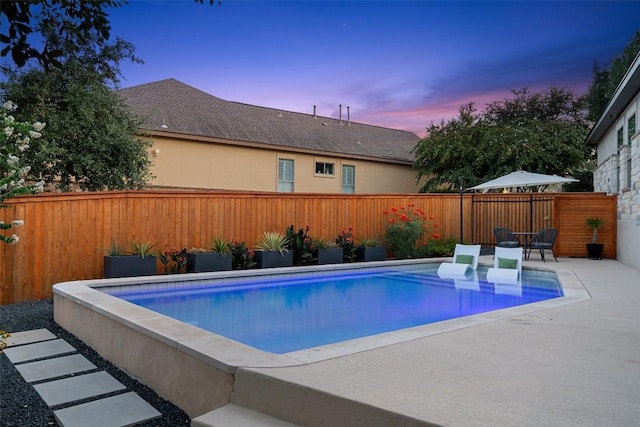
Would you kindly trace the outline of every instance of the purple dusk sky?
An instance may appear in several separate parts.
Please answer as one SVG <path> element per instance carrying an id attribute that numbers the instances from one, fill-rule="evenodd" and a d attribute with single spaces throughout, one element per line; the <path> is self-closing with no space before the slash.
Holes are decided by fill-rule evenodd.
<path id="1" fill-rule="evenodd" d="M 510 90 L 527 87 L 533 92 L 561 85 L 582 94 L 591 82 L 594 60 L 603 66 L 621 52 L 640 27 L 640 2 L 622 1 L 435 2 L 431 1 L 259 1 L 222 0 L 222 5 L 198 4 L 191 0 L 131 0 L 127 6 L 109 10 L 113 36 L 118 36 L 134 44 L 138 56 L 145 61 L 144 65 L 122 63 L 122 88 L 172 77 L 225 100 L 311 114 L 315 104 L 319 115 L 338 118 L 338 104 L 343 104 L 343 118 L 349 105 L 351 121 L 412 131 L 423 138 L 427 124 L 456 117 L 460 106 L 473 100 L 481 111 L 486 103 L 510 96 Z"/>

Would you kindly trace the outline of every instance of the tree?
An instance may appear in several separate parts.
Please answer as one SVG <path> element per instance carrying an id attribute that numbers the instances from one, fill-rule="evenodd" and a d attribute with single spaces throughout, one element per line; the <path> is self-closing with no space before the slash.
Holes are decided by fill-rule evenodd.
<path id="1" fill-rule="evenodd" d="M 613 59 L 609 67 L 602 67 L 596 62 L 594 62 L 593 69 L 593 80 L 586 96 L 588 104 L 588 119 L 594 122 L 600 118 L 618 86 L 621 82 L 630 66 L 640 50 L 640 31 L 637 31 L 635 35 L 628 43 L 623 52 Z"/>
<path id="2" fill-rule="evenodd" d="M 21 106 L 18 118 L 24 121 L 47 121 L 47 134 L 30 146 L 27 153 L 32 176 L 58 186 L 62 191 L 67 191 L 76 183 L 81 190 L 126 189 L 143 187 L 150 176 L 150 164 L 147 151 L 152 142 L 137 137 L 139 122 L 110 86 L 115 87 L 120 75 L 118 64 L 123 59 L 137 60 L 133 53 L 133 45 L 118 39 L 112 44 L 103 44 L 99 51 L 94 48 L 96 39 L 88 35 L 84 45 L 78 45 L 56 33 L 56 27 L 41 24 L 40 32 L 46 37 L 47 45 L 65 54 L 58 57 L 63 67 L 41 68 L 34 67 L 28 70 L 7 70 L 8 80 L 1 85 L 3 98 L 17 103 Z"/>
<path id="3" fill-rule="evenodd" d="M 91 38 L 98 48 L 103 45 L 109 40 L 111 28 L 107 19 L 107 14 L 104 9 L 108 7 L 120 7 L 128 2 L 124 0 L 25 0 L 21 1 L 9 0 L 0 2 L 0 19 L 4 18 L 7 22 L 6 30 L 0 33 L 0 42 L 5 46 L 0 52 L 1 56 L 5 58 L 10 52 L 14 63 L 18 68 L 22 67 L 31 59 L 35 59 L 43 68 L 48 69 L 52 66 L 60 67 L 61 63 L 60 59 L 65 53 L 59 50 L 58 46 L 49 44 L 45 38 L 41 50 L 36 49 L 30 36 L 38 34 L 36 30 L 42 26 L 50 28 L 68 42 L 79 45 L 85 45 L 87 40 Z"/>
<path id="4" fill-rule="evenodd" d="M 584 167 L 591 153 L 584 143 L 588 130 L 586 123 L 584 101 L 568 89 L 552 88 L 543 92 L 532 94 L 526 89 L 512 91 L 514 97 L 489 103 L 483 113 L 477 113 L 473 103 L 461 107 L 458 117 L 436 125 L 432 123 L 427 129 L 427 136 L 419 142 L 414 151 L 416 157 L 415 166 L 419 178 L 426 178 L 421 192 L 454 190 L 464 180 L 468 186 L 520 169 L 540 173 L 566 175 Z"/>
<path id="5" fill-rule="evenodd" d="M 25 180 L 30 170 L 29 166 L 25 165 L 23 153 L 29 148 L 30 143 L 43 135 L 39 132 L 45 127 L 44 123 L 37 122 L 33 124 L 16 121 L 12 114 L 16 107 L 12 102 L 8 101 L 3 103 L 0 109 L 0 155 L 0 209 L 10 207 L 4 202 L 8 199 L 23 194 L 41 192 L 45 183 L 41 181 L 33 185 L 28 184 Z M 19 239 L 15 233 L 10 236 L 4 235 L 5 231 L 23 225 L 23 220 L 14 220 L 9 223 L 0 222 L 0 242 L 15 244 Z"/>

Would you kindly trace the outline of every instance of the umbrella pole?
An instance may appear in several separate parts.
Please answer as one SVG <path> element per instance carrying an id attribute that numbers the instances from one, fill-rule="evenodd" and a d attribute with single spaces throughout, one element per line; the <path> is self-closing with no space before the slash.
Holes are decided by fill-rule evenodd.
<path id="1" fill-rule="evenodd" d="M 464 178 L 460 178 L 460 198 L 459 202 L 460 208 L 460 244 L 464 243 L 463 235 L 464 237 L 463 226 L 463 204 L 464 182 Z"/>

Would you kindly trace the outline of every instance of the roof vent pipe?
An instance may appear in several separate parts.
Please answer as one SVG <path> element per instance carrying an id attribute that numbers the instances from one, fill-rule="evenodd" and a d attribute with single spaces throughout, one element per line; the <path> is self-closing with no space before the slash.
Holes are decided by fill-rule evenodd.
<path id="1" fill-rule="evenodd" d="M 348 126 L 350 126 L 350 106 L 347 106 L 347 118 Z"/>
<path id="2" fill-rule="evenodd" d="M 316 112 L 316 105 L 314 105 L 313 108 L 313 115 L 314 119 L 317 119 Z"/>
<path id="3" fill-rule="evenodd" d="M 339 104 L 339 118 L 340 122 L 338 123 L 342 124 L 342 104 Z"/>

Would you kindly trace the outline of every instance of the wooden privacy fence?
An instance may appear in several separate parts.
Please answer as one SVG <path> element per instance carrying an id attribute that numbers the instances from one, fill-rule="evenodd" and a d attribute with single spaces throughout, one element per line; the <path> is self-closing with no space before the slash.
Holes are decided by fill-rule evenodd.
<path id="1" fill-rule="evenodd" d="M 59 282 L 102 277 L 105 250 L 113 240 L 123 245 L 133 241 L 156 243 L 155 249 L 208 247 L 213 236 L 244 241 L 251 247 L 263 231 L 284 231 L 292 223 L 297 229 L 309 224 L 311 237 L 334 240 L 343 227 L 354 227 L 356 240 L 384 235 L 386 220 L 383 211 L 412 203 L 434 218 L 439 227 L 435 231 L 443 238 L 460 236 L 460 196 L 452 194 L 359 195 L 201 192 L 188 191 L 133 191 L 127 192 L 63 193 L 20 197 L 12 200 L 10 209 L 0 209 L 0 220 L 23 219 L 25 224 L 16 230 L 21 240 L 15 245 L 0 245 L 0 304 L 4 304 L 52 297 L 51 286 Z M 615 197 L 589 193 L 559 193 L 546 196 L 553 199 L 552 224 L 560 229 L 556 253 L 562 256 L 587 256 L 583 245 L 589 240 L 590 232 L 583 223 L 587 217 L 597 215 L 605 218 L 605 225 L 600 234 L 600 239 L 605 245 L 605 257 L 615 258 Z M 462 201 L 464 237 L 467 242 L 472 241 L 472 224 L 483 223 L 481 213 L 471 214 L 472 200 L 483 195 L 465 194 Z M 493 226 L 495 221 L 485 218 L 484 223 Z"/>

